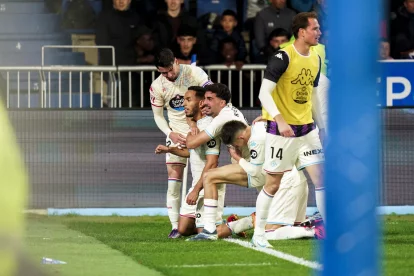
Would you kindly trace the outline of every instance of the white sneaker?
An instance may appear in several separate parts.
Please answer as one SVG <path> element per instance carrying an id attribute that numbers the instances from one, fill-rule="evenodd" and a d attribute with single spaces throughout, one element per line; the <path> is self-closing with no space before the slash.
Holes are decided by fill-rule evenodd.
<path id="1" fill-rule="evenodd" d="M 268 241 L 265 237 L 264 235 L 258 235 L 254 234 L 252 238 L 251 243 L 254 247 L 269 248 L 273 248 L 273 247 Z"/>

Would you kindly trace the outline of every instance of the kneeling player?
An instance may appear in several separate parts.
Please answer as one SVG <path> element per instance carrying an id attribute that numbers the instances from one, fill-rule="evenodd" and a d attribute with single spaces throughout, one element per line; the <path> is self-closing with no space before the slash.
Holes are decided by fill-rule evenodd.
<path id="1" fill-rule="evenodd" d="M 163 145 L 159 145 L 156 150 L 156 153 L 172 153 L 179 156 L 186 157 L 190 157 L 190 161 L 193 178 L 193 183 L 186 197 L 186 202 L 182 207 L 180 211 L 180 216 L 178 230 L 180 234 L 186 236 L 194 234 L 201 231 L 203 227 L 202 221 L 204 204 L 203 195 L 203 185 L 201 175 L 206 171 L 217 166 L 220 146 L 220 140 L 211 139 L 210 141 L 190 151 L 176 147 L 167 147 Z M 187 117 L 192 117 L 197 123 L 197 127 L 202 131 L 211 122 L 212 118 L 208 116 L 204 116 L 201 112 L 202 101 L 204 98 L 205 89 L 201 87 L 190 87 L 185 95 L 184 102 L 185 112 Z M 219 202 L 217 215 L 215 220 L 215 224 L 221 224 L 224 205 L 225 185 L 221 185 L 218 192 L 219 196 Z M 232 233 L 230 227 L 238 225 L 240 221 L 228 222 L 228 225 L 220 225 L 217 229 L 220 237 L 229 237 Z"/>
<path id="2" fill-rule="evenodd" d="M 297 172 L 295 166 L 292 171 L 296 171 L 295 173 L 285 174 L 282 179 L 280 187 L 271 204 L 267 221 L 265 236 L 267 240 L 280 240 L 306 238 L 311 238 L 315 237 L 319 239 L 324 238 L 324 232 L 322 224 L 310 224 L 304 227 L 300 224 L 306 220 L 306 211 L 308 196 L 308 187 L 307 180 L 303 172 Z"/>

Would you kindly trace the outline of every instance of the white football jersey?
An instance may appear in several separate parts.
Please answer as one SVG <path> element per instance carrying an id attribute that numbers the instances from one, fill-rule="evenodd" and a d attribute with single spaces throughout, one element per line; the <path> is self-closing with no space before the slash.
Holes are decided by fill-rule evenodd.
<path id="1" fill-rule="evenodd" d="M 220 112 L 212 121 L 208 127 L 204 130 L 208 136 L 213 139 L 219 137 L 221 133 L 222 128 L 225 123 L 235 120 L 240 121 L 248 125 L 247 121 L 243 114 L 237 108 L 233 106 L 229 102 Z"/>
<path id="2" fill-rule="evenodd" d="M 167 110 L 169 125 L 172 131 L 185 135 L 187 135 L 189 128 L 187 123 L 183 105 L 184 101 L 184 96 L 189 86 L 204 86 L 212 83 L 206 73 L 199 67 L 188 65 L 180 65 L 180 72 L 178 78 L 173 82 L 170 81 L 161 74 L 154 80 L 150 88 L 150 100 L 152 105 L 159 107 L 165 107 Z"/>
<path id="3" fill-rule="evenodd" d="M 265 152 L 266 130 L 266 122 L 263 122 L 259 121 L 252 125 L 251 130 L 251 134 L 250 138 L 248 142 L 248 147 L 250 155 L 250 164 L 254 165 L 258 170 L 262 171 L 262 167 L 264 163 L 265 157 Z"/>
<path id="4" fill-rule="evenodd" d="M 248 125 L 248 123 L 246 119 L 240 110 L 239 110 L 230 103 L 228 103 L 212 121 L 208 127 L 204 130 L 208 136 L 213 139 L 221 140 L 220 136 L 222 128 L 226 122 L 235 120 L 240 121 Z M 244 147 L 242 150 L 242 157 L 247 160 L 251 159 L 250 158 L 248 148 Z M 232 158 L 232 164 L 234 161 Z"/>
<path id="5" fill-rule="evenodd" d="M 248 142 L 248 147 L 250 155 L 249 170 L 254 170 L 258 173 L 266 174 L 262 168 L 265 160 L 265 152 L 266 130 L 266 122 L 257 122 L 252 126 L 250 138 Z M 294 165 L 292 171 L 284 173 L 283 177 L 280 184 L 280 188 L 294 187 L 299 185 L 306 181 L 306 177 L 302 171 L 298 171 Z"/>
<path id="6" fill-rule="evenodd" d="M 192 187 L 196 185 L 201 176 L 203 170 L 207 161 L 206 156 L 209 155 L 220 155 L 220 146 L 221 144 L 220 139 L 211 139 L 210 141 L 194 149 L 190 150 L 190 163 L 193 180 Z M 200 131 L 203 131 L 211 122 L 214 118 L 207 116 L 197 121 L 197 126 Z M 203 189 L 199 194 L 204 194 Z"/>

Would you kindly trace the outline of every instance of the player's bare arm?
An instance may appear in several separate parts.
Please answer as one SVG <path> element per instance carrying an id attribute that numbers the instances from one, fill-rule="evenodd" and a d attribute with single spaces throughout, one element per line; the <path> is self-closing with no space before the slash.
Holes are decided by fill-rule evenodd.
<path id="1" fill-rule="evenodd" d="M 241 154 L 239 150 L 232 146 L 228 146 L 228 151 L 231 157 L 237 162 L 239 162 L 242 157 L 241 158 Z"/>
<path id="2" fill-rule="evenodd" d="M 154 119 L 158 128 L 168 137 L 176 144 L 185 144 L 186 140 L 186 137 L 178 133 L 171 131 L 171 130 L 164 116 L 163 111 L 163 107 L 157 106 L 152 105 L 153 115 L 154 113 Z"/>
<path id="3" fill-rule="evenodd" d="M 218 165 L 218 161 L 219 155 L 215 155 L 209 154 L 210 155 L 206 155 L 206 163 L 200 178 L 197 183 L 194 187 L 192 191 L 188 194 L 187 199 L 187 204 L 191 205 L 195 205 L 199 196 L 200 191 L 203 189 L 203 184 L 204 174 L 211 169 L 216 168 Z"/>
<path id="4" fill-rule="evenodd" d="M 189 149 L 194 149 L 208 142 L 212 139 L 204 130 L 196 135 L 194 135 L 191 133 L 188 134 L 186 140 L 186 147 Z"/>
<path id="5" fill-rule="evenodd" d="M 267 79 L 263 79 L 259 94 L 259 98 L 263 106 L 266 110 L 272 117 L 277 124 L 281 136 L 288 137 L 293 137 L 294 133 L 291 127 L 288 125 L 278 109 L 271 95 L 276 86 L 276 83 Z"/>
<path id="6" fill-rule="evenodd" d="M 188 150 L 189 149 L 174 147 L 170 147 L 163 145 L 158 145 L 155 150 L 156 155 L 157 154 L 170 153 L 181 157 L 188 158 L 189 158 L 190 154 Z"/>

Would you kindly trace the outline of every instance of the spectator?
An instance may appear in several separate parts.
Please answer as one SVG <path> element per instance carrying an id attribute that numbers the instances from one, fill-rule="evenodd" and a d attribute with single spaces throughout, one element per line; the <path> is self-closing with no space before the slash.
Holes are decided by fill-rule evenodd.
<path id="1" fill-rule="evenodd" d="M 118 67 L 120 65 L 129 66 L 137 64 L 137 55 L 135 49 L 135 33 L 140 21 L 139 17 L 136 12 L 130 9 L 130 4 L 131 0 L 113 0 L 113 9 L 102 11 L 98 18 L 96 34 L 96 45 L 110 45 L 115 47 L 115 63 Z M 131 106 L 138 106 L 138 93 L 131 93 L 131 99 L 129 95 L 129 85 L 125 85 L 129 82 L 128 72 L 121 72 L 120 77 L 121 87 L 121 99 L 115 105 L 125 107 L 130 106 L 130 100 L 131 102 Z M 112 51 L 108 49 L 99 49 L 99 65 L 112 65 Z M 138 78 L 133 72 L 131 80 L 132 91 L 138 91 L 136 88 Z M 104 79 L 108 84 L 109 77 L 106 73 Z"/>
<path id="2" fill-rule="evenodd" d="M 136 41 L 135 48 L 137 56 L 137 64 L 140 65 L 152 65 L 154 62 L 155 46 L 152 34 L 152 32 L 148 27 L 144 26 L 141 26 L 137 29 L 136 34 Z"/>
<path id="3" fill-rule="evenodd" d="M 163 11 L 159 12 L 157 22 L 154 24 L 155 28 L 155 32 L 157 36 L 158 43 L 161 48 L 167 47 L 171 47 L 175 42 L 177 35 L 178 30 L 181 24 L 185 22 L 185 23 L 198 31 L 198 26 L 197 19 L 189 15 L 190 14 L 182 9 L 183 0 L 165 0 L 167 4 L 167 11 Z M 202 34 L 197 32 L 197 38 L 201 38 Z"/>
<path id="4" fill-rule="evenodd" d="M 390 55 L 390 44 L 388 40 L 384 39 L 382 39 L 380 43 L 380 59 L 383 60 L 393 60 L 393 59 Z"/>
<path id="5" fill-rule="evenodd" d="M 280 28 L 277 28 L 271 32 L 268 38 L 268 42 L 266 47 L 265 47 L 261 53 L 261 55 L 260 59 L 261 63 L 267 64 L 269 58 L 274 55 L 273 54 L 281 48 L 279 46 L 289 41 L 290 36 L 291 36 L 289 32 L 284 29 Z"/>
<path id="6" fill-rule="evenodd" d="M 236 40 L 235 40 L 231 37 L 227 37 L 220 40 L 218 48 L 219 54 L 218 60 L 220 64 L 224 64 L 228 67 L 235 64 L 237 60 L 238 52 L 238 46 Z"/>
<path id="7" fill-rule="evenodd" d="M 136 12 L 129 9 L 131 0 L 113 0 L 113 9 L 103 11 L 99 16 L 97 24 L 96 35 L 96 45 L 110 45 L 115 47 L 115 57 L 116 65 L 135 65 L 136 57 L 134 46 L 135 43 L 134 36 L 136 29 L 140 23 L 140 20 Z M 112 65 L 112 51 L 107 49 L 99 51 L 100 65 Z"/>
<path id="8" fill-rule="evenodd" d="M 211 78 L 213 82 L 219 82 L 228 85 L 232 92 L 232 97 L 231 101 L 234 106 L 240 106 L 240 89 L 242 89 L 242 95 L 243 93 L 242 102 L 242 106 L 250 106 L 250 72 L 243 72 L 240 76 L 240 72 L 233 70 L 230 71 L 231 78 L 229 78 L 229 73 L 225 71 L 220 73 L 220 82 L 219 80 L 217 71 L 213 71 L 211 74 Z M 221 40 L 219 44 L 219 50 L 218 63 L 223 64 L 229 67 L 236 64 L 238 53 L 238 49 L 237 42 L 233 38 L 229 36 Z M 254 91 L 259 91 L 260 82 L 253 81 L 254 87 Z M 240 84 L 240 77 L 242 78 Z M 241 83 L 242 87 L 239 87 Z"/>
<path id="9" fill-rule="evenodd" d="M 196 29 L 186 24 L 182 24 L 178 29 L 176 43 L 173 45 L 172 50 L 179 64 L 191 64 L 191 60 L 193 55 L 197 55 L 197 65 L 204 65 L 208 64 L 208 57 L 204 54 L 203 49 L 201 45 L 197 44 Z"/>
<path id="10" fill-rule="evenodd" d="M 405 0 L 404 5 L 399 8 L 396 14 L 396 18 L 391 22 L 391 44 L 392 54 L 394 58 L 412 58 L 414 50 L 414 0 Z"/>
<path id="11" fill-rule="evenodd" d="M 230 10 L 225 10 L 222 15 L 220 23 L 221 24 L 221 28 L 215 31 L 211 45 L 211 49 L 217 56 L 219 51 L 219 47 L 220 41 L 226 38 L 231 37 L 236 43 L 237 51 L 237 55 L 235 58 L 235 64 L 237 69 L 240 70 L 243 65 L 244 65 L 247 53 L 245 42 L 240 32 L 235 29 L 237 25 L 237 15 L 234 11 Z"/>
<path id="12" fill-rule="evenodd" d="M 254 63 L 256 62 L 255 57 L 259 55 L 259 51 L 257 48 L 255 41 L 255 33 L 254 29 L 255 23 L 255 19 L 258 12 L 269 6 L 269 4 L 268 0 L 247 0 L 247 19 L 245 22 L 244 26 L 249 35 L 249 50 L 250 62 Z"/>
<path id="13" fill-rule="evenodd" d="M 256 44 L 258 49 L 262 51 L 266 45 L 266 41 L 271 32 L 272 31 L 277 28 L 282 28 L 286 30 L 291 30 L 292 23 L 293 17 L 297 14 L 292 10 L 286 7 L 286 0 L 271 0 L 271 6 L 264 9 L 257 14 L 255 22 L 255 38 Z"/>

